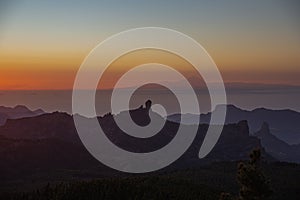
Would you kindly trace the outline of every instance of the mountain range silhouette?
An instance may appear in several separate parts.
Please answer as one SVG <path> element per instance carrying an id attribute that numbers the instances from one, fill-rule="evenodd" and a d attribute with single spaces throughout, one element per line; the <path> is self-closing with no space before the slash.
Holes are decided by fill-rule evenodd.
<path id="1" fill-rule="evenodd" d="M 53 113 L 46 113 L 36 116 L 17 119 L 8 119 L 4 125 L 0 126 L 0 158 L 1 162 L 0 169 L 1 170 L 0 179 L 4 179 L 13 180 L 25 176 L 31 177 L 36 172 L 41 178 L 52 172 L 54 179 L 60 176 L 60 170 L 83 170 L 93 174 L 104 175 L 117 173 L 117 172 L 105 166 L 93 158 L 87 151 L 81 142 L 77 133 L 73 120 L 73 116 L 66 113 L 55 112 Z M 210 163 L 222 161 L 237 161 L 247 159 L 250 151 L 255 148 L 261 148 L 265 160 L 270 162 L 277 161 L 300 162 L 299 157 L 299 145 L 290 145 L 282 141 L 272 134 L 268 124 L 264 123 L 259 131 L 254 134 L 250 134 L 249 123 L 241 117 L 240 121 L 236 123 L 229 123 L 225 125 L 220 138 L 216 145 L 206 158 L 202 159 L 197 158 L 199 151 L 208 128 L 208 124 L 199 124 L 197 135 L 194 141 L 187 151 L 176 161 L 164 170 L 176 169 L 195 168 Z M 115 145 L 128 151 L 143 153 L 153 151 L 163 147 L 171 141 L 175 135 L 180 124 L 173 121 L 167 120 L 159 133 L 147 139 L 134 137 L 125 133 L 119 128 L 114 120 L 114 115 L 109 113 L 105 115 L 97 118 L 106 135 Z M 143 126 L 149 124 L 149 113 L 161 120 L 165 119 L 152 111 L 148 104 L 129 111 L 132 118 L 136 123 Z M 189 127 L 198 125 L 184 125 L 188 131 Z M 85 120 L 90 120 L 89 118 L 81 117 Z M 27 110 L 23 108 L 19 110 Z"/>
<path id="2" fill-rule="evenodd" d="M 35 113 L 37 116 L 31 116 L 13 115 L 21 117 L 16 119 L 7 119 L 4 125 L 0 126 L 0 185 L 8 188 L 20 188 L 24 189 L 24 184 L 29 185 L 34 188 L 36 184 L 69 180 L 81 180 L 110 177 L 127 176 L 106 166 L 98 161 L 86 150 L 81 141 L 75 128 L 73 116 L 67 113 L 57 112 L 52 113 Z M 268 123 L 262 121 L 262 125 L 256 133 L 251 133 L 248 121 L 242 118 L 237 123 L 227 123 L 224 127 L 221 136 L 212 151 L 203 159 L 199 159 L 198 154 L 209 125 L 206 122 L 199 125 L 187 124 L 183 124 L 188 135 L 190 127 L 198 126 L 197 134 L 192 144 L 184 154 L 176 161 L 169 166 L 156 173 L 173 173 L 174 171 L 190 173 L 194 170 L 200 169 L 205 170 L 208 166 L 213 173 L 217 173 L 221 170 L 226 170 L 221 166 L 234 166 L 237 162 L 248 159 L 250 153 L 253 149 L 260 148 L 262 152 L 263 160 L 275 167 L 281 165 L 276 161 L 299 162 L 299 145 L 290 145 L 273 135 Z M 174 138 L 180 124 L 170 120 L 166 120 L 162 129 L 154 136 L 147 138 L 138 138 L 127 134 L 119 128 L 114 119 L 123 115 L 125 111 L 115 115 L 109 113 L 103 116 L 97 118 L 98 121 L 106 135 L 114 144 L 123 149 L 128 151 L 141 153 L 153 151 L 162 148 Z M 146 126 L 151 122 L 150 115 L 157 120 L 165 120 L 163 117 L 151 110 L 151 102 L 148 101 L 146 105 L 142 105 L 135 109 L 129 111 L 130 115 L 135 123 L 141 126 Z M 23 107 L 17 107 L 17 109 L 12 109 L 24 112 L 28 110 Z M 84 120 L 90 120 L 92 119 L 79 116 Z M 288 164 L 290 170 L 293 166 Z M 107 154 L 109 157 L 109 152 L 102 152 Z M 231 168 L 235 171 L 235 166 Z M 216 169 L 212 166 L 218 166 Z"/>
<path id="3" fill-rule="evenodd" d="M 50 171 L 57 174 L 60 169 L 69 170 L 79 170 L 96 171 L 101 174 L 112 173 L 117 173 L 96 160 L 90 155 L 82 144 L 80 140 L 74 125 L 73 117 L 67 113 L 53 112 L 32 117 L 28 117 L 19 119 L 8 119 L 6 123 L 0 127 L 0 159 L 1 161 L 0 170 L 5 173 L 1 173 L 0 178 L 11 179 L 21 176 L 18 172 L 25 172 L 26 176 L 37 172 L 42 176 L 46 176 Z M 208 124 L 203 124 L 199 125 L 197 135 L 193 143 L 185 153 L 176 161 L 164 170 L 172 169 L 191 168 L 208 163 L 219 161 L 235 161 L 247 159 L 250 151 L 255 148 L 262 148 L 261 143 L 259 139 L 249 134 L 249 129 L 247 121 L 241 121 L 236 123 L 225 125 L 221 136 L 215 147 L 205 159 L 198 159 L 199 150 L 208 128 Z M 123 132 L 117 125 L 112 114 L 108 114 L 97 118 L 107 137 L 116 145 L 128 151 L 137 152 L 149 152 L 161 148 L 170 142 L 176 134 L 179 124 L 175 122 L 166 121 L 161 131 L 148 139 L 133 137 Z M 149 112 L 153 112 L 148 105 L 130 111 L 131 117 L 139 123 L 146 125 L 149 121 Z M 264 159 L 271 161 L 275 159 L 263 150 Z M 164 120 L 161 116 L 155 113 L 150 113 L 160 119 Z M 192 125 L 184 125 L 187 131 Z M 85 121 L 91 119 L 82 117 Z"/>
<path id="4" fill-rule="evenodd" d="M 5 124 L 7 119 L 16 119 L 28 117 L 32 117 L 44 114 L 46 113 L 41 109 L 38 109 L 33 111 L 29 109 L 25 106 L 21 105 L 18 105 L 14 107 L 13 108 L 9 107 L 0 106 L 0 126 Z"/>
<path id="5" fill-rule="evenodd" d="M 227 105 L 227 112 L 226 117 L 225 124 L 232 123 L 236 123 L 243 119 L 248 121 L 250 133 L 253 134 L 259 130 L 264 122 L 268 123 L 270 127 L 270 132 L 278 138 L 283 141 L 289 144 L 300 144 L 300 113 L 292 110 L 287 109 L 281 110 L 274 110 L 263 108 L 258 108 L 250 111 L 241 109 L 233 105 Z M 199 115 L 193 114 L 173 114 L 168 116 L 168 120 L 180 123 L 189 124 L 195 124 L 199 123 L 199 116 L 200 118 L 200 123 L 209 123 L 211 115 L 210 111 L 209 113 Z M 226 105 L 220 105 L 215 108 L 220 110 L 220 107 Z M 179 119 L 182 115 L 182 121 Z"/>

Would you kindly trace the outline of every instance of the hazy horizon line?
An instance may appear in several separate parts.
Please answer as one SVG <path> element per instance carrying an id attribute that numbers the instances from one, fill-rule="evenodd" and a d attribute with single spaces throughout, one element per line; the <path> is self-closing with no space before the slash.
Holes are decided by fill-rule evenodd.
<path id="1" fill-rule="evenodd" d="M 254 87 L 255 85 L 255 89 L 286 89 L 288 88 L 293 89 L 300 89 L 300 84 L 288 84 L 282 83 L 284 84 L 278 83 L 266 83 L 256 82 L 252 83 L 248 82 L 225 82 L 224 84 L 227 90 L 228 89 L 254 89 L 254 88 L 249 88 L 250 85 L 250 87 Z M 16 89 L 1 89 L 0 87 L 0 91 L 70 91 L 75 89 L 73 88 L 66 88 L 64 89 L 60 88 L 54 89 L 56 88 L 50 89 L 47 88 L 43 89 Z M 124 86 L 126 87 L 110 88 L 97 88 L 97 91 L 109 91 L 115 89 L 125 89 L 123 90 L 129 89 L 135 87 L 133 86 Z M 199 90 L 203 89 L 206 89 L 206 85 L 199 85 L 193 88 Z M 156 87 L 148 87 L 150 88 L 145 87 L 146 90 L 152 90 L 150 89 L 160 90 L 160 88 Z M 89 89 L 85 88 L 87 89 L 78 89 L 81 90 L 91 90 L 93 89 Z M 182 87 L 178 86 L 178 89 L 186 89 L 184 88 L 180 88 Z M 277 88 L 279 87 L 285 87 L 283 88 Z M 257 88 L 260 87 L 262 88 Z"/>

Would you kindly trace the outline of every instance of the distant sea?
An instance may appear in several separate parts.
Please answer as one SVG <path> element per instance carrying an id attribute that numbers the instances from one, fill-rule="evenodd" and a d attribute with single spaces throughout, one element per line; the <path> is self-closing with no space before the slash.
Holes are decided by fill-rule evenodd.
<path id="1" fill-rule="evenodd" d="M 277 88 L 245 88 L 247 89 L 235 88 L 227 89 L 227 94 L 228 104 L 232 104 L 243 109 L 250 110 L 261 107 L 272 109 L 291 109 L 296 111 L 300 111 L 300 87 L 285 87 L 281 88 L 275 87 Z M 5 106 L 13 107 L 17 105 L 24 105 L 33 110 L 40 108 L 47 112 L 61 111 L 63 112 L 72 113 L 72 90 L 37 90 L 33 91 L 0 91 L 0 105 Z M 173 95 L 169 92 L 153 89 L 149 89 L 141 91 L 135 93 L 131 100 L 130 107 L 134 108 L 138 107 L 148 99 L 150 99 L 155 103 L 159 103 L 167 107 L 168 114 L 177 113 L 179 110 Z M 101 116 L 110 111 L 109 101 L 102 101 L 103 97 L 106 100 L 112 90 L 99 90 L 96 95 L 96 104 L 97 114 Z M 205 113 L 211 111 L 209 96 L 207 92 L 200 90 L 196 92 L 199 101 L 201 113 Z M 192 95 L 184 91 L 180 91 L 188 102 Z M 194 113 L 194 111 L 190 109 L 189 113 Z"/>

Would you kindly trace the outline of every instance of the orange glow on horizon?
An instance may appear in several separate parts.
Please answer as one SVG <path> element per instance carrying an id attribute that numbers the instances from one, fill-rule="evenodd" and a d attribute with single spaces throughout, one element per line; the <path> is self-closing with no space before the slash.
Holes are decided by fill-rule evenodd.
<path id="1" fill-rule="evenodd" d="M 49 53 L 50 54 L 41 53 L 33 56 L 31 52 L 20 52 L 16 55 L 11 52 L 0 52 L 0 65 L 1 69 L 0 78 L 0 90 L 68 90 L 73 88 L 73 83 L 77 72 L 87 53 L 76 53 L 70 54 L 63 52 L 61 54 Z M 225 82 L 243 82 L 273 84 L 283 84 L 300 85 L 300 80 L 297 78 L 299 73 L 299 68 L 291 66 L 287 69 L 282 67 L 283 63 L 272 64 L 272 59 L 267 57 L 262 56 L 259 60 L 248 61 L 251 55 L 245 56 L 235 60 L 236 57 L 227 52 L 222 53 L 220 52 L 212 51 L 208 51 L 216 63 L 222 75 Z M 120 72 L 127 70 L 134 66 L 142 64 L 155 62 L 171 66 L 183 71 L 188 75 L 192 76 L 191 65 L 179 57 L 169 53 L 156 50 L 143 50 L 130 53 L 119 58 L 110 66 L 109 71 L 110 75 L 101 84 L 101 89 L 106 89 L 111 88 L 115 79 L 120 76 Z M 295 64 L 298 61 L 291 55 L 291 59 Z M 256 63 L 258 61 L 260 65 Z"/>

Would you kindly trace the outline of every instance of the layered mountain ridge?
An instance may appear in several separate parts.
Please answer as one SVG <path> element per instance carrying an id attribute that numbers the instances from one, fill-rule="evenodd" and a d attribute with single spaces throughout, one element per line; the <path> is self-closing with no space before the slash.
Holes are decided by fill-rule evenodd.
<path id="1" fill-rule="evenodd" d="M 227 105 L 227 112 L 226 117 L 225 124 L 232 123 L 236 123 L 242 120 L 247 120 L 249 125 L 250 133 L 253 134 L 261 128 L 263 121 L 268 123 L 273 134 L 281 140 L 289 144 L 300 144 L 300 113 L 298 112 L 287 109 L 283 110 L 274 110 L 263 108 L 258 108 L 250 111 L 241 109 L 233 105 Z M 209 123 L 212 113 L 208 113 L 199 115 L 191 114 L 175 114 L 168 116 L 168 120 L 173 121 L 178 123 L 191 124 L 199 124 L 199 116 L 200 118 L 200 123 Z M 215 111 L 226 105 L 218 105 Z"/>
<path id="2" fill-rule="evenodd" d="M 91 171 L 105 174 L 115 172 L 102 164 L 90 155 L 81 142 L 77 133 L 74 123 L 73 116 L 66 113 L 55 112 L 28 118 L 14 119 L 8 120 L 6 124 L 0 127 L 0 156 L 1 164 L 0 169 L 3 173 L 1 175 L 3 179 L 10 179 L 14 177 L 23 176 L 17 173 L 27 171 L 28 177 L 37 170 L 41 176 L 46 176 L 50 171 L 54 173 L 63 170 L 76 170 Z M 237 123 L 225 125 L 220 138 L 213 149 L 206 158 L 202 159 L 198 157 L 199 151 L 208 128 L 208 124 L 203 124 L 199 125 L 196 137 L 192 144 L 182 156 L 165 170 L 171 169 L 192 168 L 208 163 L 220 161 L 235 161 L 248 159 L 249 152 L 255 148 L 261 148 L 265 159 L 268 160 L 274 160 L 272 156 L 264 152 L 259 139 L 249 134 L 249 129 L 247 121 L 241 121 Z M 118 127 L 114 120 L 114 115 L 109 114 L 97 118 L 107 137 L 117 146 L 125 150 L 133 152 L 148 152 L 162 148 L 172 140 L 176 134 L 179 124 L 171 121 L 166 121 L 162 129 L 155 135 L 147 139 L 134 137 L 127 134 Z M 145 124 L 149 123 L 148 118 L 149 111 L 152 116 L 157 116 L 159 120 L 165 120 L 156 114 L 150 109 L 143 106 L 137 109 L 129 111 L 133 119 Z M 183 125 L 188 134 L 193 125 Z M 83 120 L 92 120 L 87 118 L 82 117 Z M 102 152 L 109 156 L 110 152 Z"/>
<path id="3" fill-rule="evenodd" d="M 274 135 L 272 134 L 268 123 L 264 122 L 260 130 L 254 134 L 257 137 L 261 140 L 262 145 L 266 150 L 266 151 L 274 157 L 281 161 L 290 162 L 296 162 L 300 163 L 300 145 L 290 145 L 283 141 L 279 139 Z"/>
<path id="4" fill-rule="evenodd" d="M 4 125 L 8 119 L 18 119 L 22 118 L 38 116 L 46 113 L 41 109 L 38 109 L 33 111 L 29 109 L 25 106 L 21 105 L 18 105 L 12 108 L 13 107 L 10 107 L 0 106 L 0 126 Z"/>

